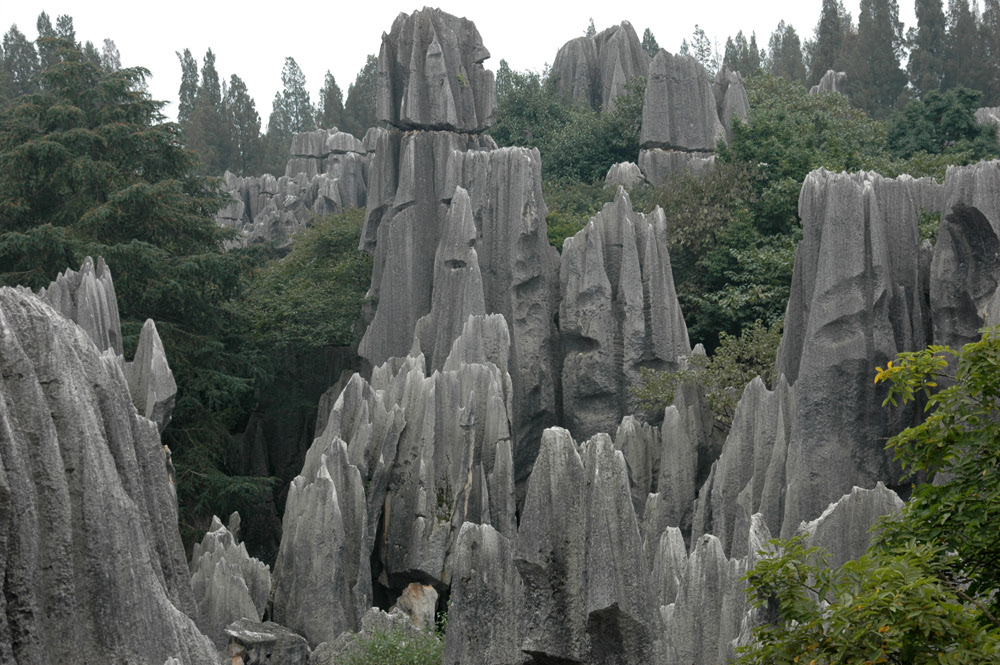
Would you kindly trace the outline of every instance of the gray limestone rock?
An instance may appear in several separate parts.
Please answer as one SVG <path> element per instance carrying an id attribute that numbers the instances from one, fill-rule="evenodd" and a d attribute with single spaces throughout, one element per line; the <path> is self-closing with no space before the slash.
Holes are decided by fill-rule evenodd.
<path id="1" fill-rule="evenodd" d="M 670 648 L 667 663 L 713 663 L 724 662 L 717 659 L 720 649 L 725 643 L 723 637 L 722 611 L 725 597 L 729 591 L 731 568 L 729 560 L 724 555 L 721 543 L 713 535 L 704 535 L 694 544 L 683 579 L 678 588 L 671 619 L 666 626 L 666 637 Z"/>
<path id="2" fill-rule="evenodd" d="M 301 636 L 276 623 L 255 621 L 248 619 L 242 619 L 233 623 L 224 630 L 229 640 L 228 653 L 233 662 L 239 662 L 245 665 L 307 665 L 310 661 L 310 649 L 305 639 Z"/>
<path id="3" fill-rule="evenodd" d="M 587 477 L 586 517 L 585 603 L 591 663 L 625 663 L 638 665 L 649 662 L 651 642 L 647 613 L 650 605 L 648 581 L 649 575 L 636 516 L 629 493 L 627 469 L 622 451 L 616 451 L 607 434 L 598 434 L 582 445 L 581 452 Z"/>
<path id="4" fill-rule="evenodd" d="M 639 165 L 645 181 L 655 186 L 661 186 L 667 177 L 676 172 L 684 170 L 697 177 L 703 174 L 714 166 L 715 154 L 708 152 L 703 152 L 672 150 L 654 148 L 641 150 L 639 156 Z"/>
<path id="5" fill-rule="evenodd" d="M 630 190 L 644 181 L 644 176 L 638 165 L 633 162 L 623 162 L 612 165 L 606 175 L 605 180 L 605 187 L 611 187 L 616 189 L 620 186 Z"/>
<path id="6" fill-rule="evenodd" d="M 4 525 L 0 542 L 0 581 L 0 661 L 24 663 L 78 662 L 81 654 L 100 654 L 103 659 L 159 665 L 171 656 L 187 663 L 216 663 L 212 642 L 200 633 L 190 617 L 198 614 L 178 529 L 175 497 L 167 472 L 167 459 L 155 424 L 137 414 L 116 354 L 99 351 L 88 331 L 58 313 L 42 299 L 23 290 L 0 288 L 0 514 Z"/>
<path id="7" fill-rule="evenodd" d="M 513 388 L 511 423 L 515 424 L 514 439 L 515 480 L 522 489 L 537 452 L 543 429 L 556 424 L 557 338 L 554 322 L 557 313 L 559 253 L 549 244 L 545 219 L 547 212 L 541 191 L 541 157 L 536 149 L 504 148 L 490 151 L 471 151 L 454 155 L 449 162 L 449 179 L 469 192 L 478 238 L 476 247 L 482 272 L 486 312 L 504 315 L 510 332 L 510 362 L 505 369 L 510 372 Z"/>
<path id="8" fill-rule="evenodd" d="M 615 107 L 615 98 L 623 92 L 625 84 L 631 79 L 646 75 L 650 61 L 632 25 L 626 20 L 591 37 L 582 37 L 571 40 L 560 48 L 555 58 L 550 75 L 555 82 L 558 93 L 571 104 L 584 106 L 596 110 L 614 111 Z"/>
<path id="9" fill-rule="evenodd" d="M 584 607 L 587 473 L 569 431 L 559 428 L 550 428 L 543 433 L 540 450 L 529 480 L 515 547 L 515 563 L 524 585 L 525 610 L 522 616 L 522 650 L 537 660 L 552 659 L 583 663 L 587 658 L 587 616 Z"/>
<path id="10" fill-rule="evenodd" d="M 873 487 L 877 481 L 898 478 L 899 471 L 880 442 L 916 420 L 915 408 L 887 412 L 881 406 L 884 388 L 872 384 L 875 368 L 894 358 L 898 352 L 919 349 L 924 341 L 918 226 L 920 209 L 915 199 L 924 185 L 912 179 L 886 180 L 875 174 L 835 175 L 819 169 L 807 177 L 800 196 L 800 216 L 803 221 L 803 239 L 798 248 L 783 336 L 776 367 L 795 387 L 795 404 L 785 463 L 786 490 L 781 535 L 790 535 L 801 521 L 817 517 L 829 503 L 854 486 Z"/>
<path id="11" fill-rule="evenodd" d="M 997 126 L 998 136 L 1000 136 L 1000 107 L 985 107 L 977 109 L 975 113 L 976 121 L 980 124 L 987 125 L 991 124 Z"/>
<path id="12" fill-rule="evenodd" d="M 647 496 L 657 491 L 657 483 L 662 451 L 660 443 L 660 429 L 640 421 L 632 415 L 626 415 L 617 429 L 614 440 L 615 449 L 622 451 L 627 465 L 630 488 L 637 516 L 643 514 Z"/>
<path id="13" fill-rule="evenodd" d="M 614 202 L 606 205 L 575 237 L 565 239 L 561 260 L 560 279 L 562 298 L 559 317 L 564 352 L 563 369 L 563 416 L 570 430 L 580 438 L 614 430 L 625 414 L 636 411 L 637 404 L 629 389 L 638 385 L 641 367 L 675 368 L 679 356 L 690 354 L 690 344 L 674 288 L 666 239 L 666 221 L 660 208 L 648 215 L 634 212 L 628 194 L 620 188 Z"/>
<path id="14" fill-rule="evenodd" d="M 435 257 L 431 310 L 416 323 L 413 354 L 424 353 L 430 371 L 442 369 L 447 356 L 470 316 L 485 314 L 483 283 L 476 248 L 477 234 L 472 215 L 468 192 L 458 186 L 448 210 L 441 239 Z"/>
<path id="15" fill-rule="evenodd" d="M 57 276 L 56 280 L 38 292 L 39 296 L 67 318 L 82 327 L 100 351 L 111 349 L 118 355 L 123 355 L 121 327 L 116 296 L 111 274 L 103 258 L 99 256 L 96 263 L 88 255 L 78 271 L 68 269 Z"/>
<path id="16" fill-rule="evenodd" d="M 904 504 L 897 494 L 879 482 L 874 489 L 868 490 L 856 487 L 836 502 L 830 504 L 824 512 L 813 521 L 800 524 L 797 534 L 808 534 L 808 545 L 821 547 L 829 554 L 828 565 L 832 568 L 838 568 L 848 561 L 856 559 L 864 555 L 872 538 L 870 530 L 881 517 L 901 511 Z"/>
<path id="17" fill-rule="evenodd" d="M 668 527 L 663 533 L 655 550 L 655 557 L 653 561 L 651 578 L 653 599 L 653 607 L 665 606 L 675 602 L 681 581 L 686 573 L 688 559 L 685 545 L 680 530 L 676 527 Z"/>
<path id="18" fill-rule="evenodd" d="M 220 520 L 213 516 L 212 524 L 201 542 L 195 544 L 191 560 L 192 586 L 198 607 L 198 625 L 200 630 L 214 641 L 218 649 L 225 650 L 230 638 L 224 632 L 227 626 L 240 619 L 261 620 L 271 588 L 270 572 L 267 566 L 258 560 L 249 556 L 244 545 L 236 541 L 236 533 L 223 526 Z M 239 513 L 233 513 L 237 520 Z"/>
<path id="19" fill-rule="evenodd" d="M 479 662 L 501 665 L 518 665 L 525 660 L 520 648 L 519 618 L 523 602 L 523 587 L 514 563 L 513 548 L 508 540 L 488 524 L 477 525 L 467 522 L 462 525 L 456 544 L 458 550 L 453 559 L 452 583 L 443 659 L 444 664 L 459 664 Z"/>
<path id="20" fill-rule="evenodd" d="M 125 363 L 124 370 L 133 402 L 140 414 L 156 423 L 161 434 L 169 423 L 174 405 L 177 389 L 162 343 L 152 319 L 147 319 L 142 327 L 137 349 L 133 361 Z"/>
<path id="21" fill-rule="evenodd" d="M 833 70 L 828 70 L 823 76 L 818 84 L 810 88 L 809 95 L 815 95 L 824 92 L 830 92 L 846 94 L 846 87 L 848 78 L 846 72 L 836 72 Z"/>
<path id="22" fill-rule="evenodd" d="M 976 208 L 988 219 L 994 231 L 1000 236 L 1000 160 L 980 162 L 969 166 L 948 166 L 945 179 L 942 212 L 942 220 L 959 204 Z"/>
<path id="23" fill-rule="evenodd" d="M 422 631 L 415 627 L 404 613 L 394 608 L 388 613 L 372 606 L 361 619 L 361 629 L 357 632 L 344 632 L 334 640 L 320 644 L 312 652 L 309 658 L 309 665 L 339 665 L 347 659 L 363 650 L 365 641 L 369 639 L 377 632 L 399 636 L 418 636 Z"/>
<path id="24" fill-rule="evenodd" d="M 934 251 L 930 274 L 930 305 L 934 331 L 934 343 L 958 348 L 981 337 L 979 330 L 985 325 L 987 310 L 1000 282 L 1000 240 L 989 221 L 978 209 L 957 203 L 942 221 Z"/>
<path id="25" fill-rule="evenodd" d="M 428 129 L 478 133 L 490 127 L 496 120 L 497 107 L 496 90 L 493 74 L 484 68 L 483 62 L 490 57 L 474 24 L 466 19 L 453 16 L 438 9 L 426 8 L 409 14 L 400 13 L 394 22 L 389 34 L 383 34 L 377 77 L 376 110 L 379 119 L 401 129 Z"/>
<path id="26" fill-rule="evenodd" d="M 740 73 L 729 70 L 727 66 L 723 66 L 716 75 L 714 87 L 718 116 L 726 132 L 727 140 L 731 140 L 733 122 L 736 118 L 746 123 L 750 108 L 748 97 Z"/>
<path id="27" fill-rule="evenodd" d="M 712 80 L 704 66 L 691 56 L 673 55 L 662 49 L 653 58 L 648 71 L 640 143 L 643 148 L 660 148 L 691 152 L 713 152 L 719 140 L 725 138 L 725 130 L 719 118 Z"/>

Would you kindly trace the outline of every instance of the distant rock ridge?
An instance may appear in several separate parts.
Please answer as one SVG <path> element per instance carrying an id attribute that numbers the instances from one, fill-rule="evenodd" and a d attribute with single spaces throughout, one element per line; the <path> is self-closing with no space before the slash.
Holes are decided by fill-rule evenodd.
<path id="1" fill-rule="evenodd" d="M 349 208 L 364 207 L 367 202 L 367 172 L 373 147 L 370 132 L 363 141 L 335 127 L 296 134 L 292 138 L 291 156 L 286 165 L 285 174 L 278 177 L 271 175 L 238 177 L 227 171 L 223 176 L 223 188 L 234 200 L 215 215 L 220 225 L 238 230 L 240 234 L 233 246 L 243 246 L 274 240 L 284 241 L 305 228 L 313 217 L 340 213 Z"/>
<path id="2" fill-rule="evenodd" d="M 555 82 L 557 92 L 568 102 L 601 111 L 613 111 L 616 105 L 615 98 L 624 92 L 625 84 L 634 78 L 646 76 L 650 60 L 630 22 L 624 21 L 590 37 L 579 37 L 568 42 L 558 50 L 549 75 Z"/>
<path id="3" fill-rule="evenodd" d="M 809 95 L 815 95 L 821 92 L 832 92 L 842 94 L 846 94 L 846 89 L 848 78 L 846 72 L 837 72 L 833 70 L 828 70 L 822 77 L 818 84 L 810 88 Z"/>

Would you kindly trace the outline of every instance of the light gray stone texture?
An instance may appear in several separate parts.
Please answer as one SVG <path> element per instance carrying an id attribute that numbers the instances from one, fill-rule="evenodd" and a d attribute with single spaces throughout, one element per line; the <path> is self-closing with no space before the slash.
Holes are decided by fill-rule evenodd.
<path id="1" fill-rule="evenodd" d="M 559 316 L 564 355 L 562 376 L 564 421 L 575 435 L 581 438 L 615 430 L 624 415 L 636 411 L 638 405 L 629 388 L 638 385 L 641 367 L 675 368 L 679 356 L 690 354 L 690 343 L 674 287 L 666 241 L 666 220 L 660 208 L 648 215 L 634 212 L 628 194 L 620 187 L 614 202 L 608 204 L 574 237 L 565 239 L 561 260 L 560 279 L 562 298 Z"/>
<path id="2" fill-rule="evenodd" d="M 191 562 L 193 591 L 198 607 L 197 623 L 200 630 L 214 642 L 219 650 L 224 650 L 230 641 L 224 630 L 233 622 L 245 618 L 258 622 L 263 615 L 271 587 L 269 568 L 258 560 L 249 556 L 244 545 L 236 541 L 236 534 L 222 524 L 214 515 L 211 525 L 201 542 L 194 545 Z M 239 513 L 233 513 L 237 521 Z"/>
<path id="3" fill-rule="evenodd" d="M 726 132 L 727 141 L 731 140 L 733 122 L 736 118 L 746 123 L 750 110 L 749 100 L 740 73 L 729 70 L 727 66 L 723 66 L 716 75 L 714 87 L 718 116 Z"/>
<path id="4" fill-rule="evenodd" d="M 467 19 L 453 16 L 438 9 L 426 8 L 409 14 L 399 13 L 388 34 L 383 34 L 377 77 L 376 110 L 379 119 L 401 129 L 427 129 L 478 133 L 490 127 L 496 121 L 497 105 L 496 90 L 493 73 L 484 68 L 483 63 L 490 56 L 475 25 Z"/>
<path id="5" fill-rule="evenodd" d="M 170 421 L 177 391 L 177 387 L 153 319 L 147 319 L 142 327 L 137 349 L 133 361 L 124 363 L 124 371 L 129 387 L 133 402 L 140 414 L 156 423 L 161 434 Z"/>
<path id="6" fill-rule="evenodd" d="M 240 619 L 226 628 L 225 633 L 229 640 L 228 652 L 233 661 L 241 662 L 245 665 L 307 665 L 310 661 L 310 649 L 305 639 L 301 636 L 276 623 L 255 621 L 248 619 Z"/>
<path id="7" fill-rule="evenodd" d="M 879 482 L 874 489 L 869 490 L 856 487 L 836 502 L 830 504 L 824 512 L 814 520 L 800 524 L 797 534 L 808 534 L 807 545 L 823 548 L 829 555 L 828 564 L 831 568 L 838 568 L 848 561 L 856 559 L 865 554 L 873 535 L 870 530 L 881 517 L 902 511 L 904 504 L 897 494 Z"/>
<path id="8" fill-rule="evenodd" d="M 642 184 L 644 180 L 643 174 L 638 165 L 633 162 L 621 162 L 611 166 L 605 177 L 605 187 L 611 187 L 616 189 L 620 186 L 629 191 L 636 186 Z"/>
<path id="9" fill-rule="evenodd" d="M 550 74 L 560 95 L 571 104 L 588 107 L 594 110 L 614 111 L 615 107 L 615 98 L 624 92 L 624 86 L 631 79 L 646 75 L 650 60 L 631 24 L 626 20 L 591 37 L 579 37 L 564 44 L 557 53 Z"/>
<path id="10" fill-rule="evenodd" d="M 100 352 L 111 348 L 118 356 L 123 354 L 120 320 L 112 276 L 103 258 L 99 256 L 96 263 L 88 255 L 78 271 L 68 269 L 60 274 L 47 288 L 40 289 L 38 295 L 68 319 L 75 322 L 84 329 Z"/>
<path id="11" fill-rule="evenodd" d="M 398 609 L 394 609 L 387 613 L 376 607 L 371 607 L 361 619 L 361 629 L 357 632 L 344 632 L 334 640 L 320 644 L 310 654 L 309 665 L 339 665 L 351 656 L 362 651 L 364 643 L 372 637 L 376 631 L 384 633 L 405 636 L 409 635 L 418 636 L 422 631 L 415 627 L 406 615 Z"/>
<path id="12" fill-rule="evenodd" d="M 697 177 L 702 175 L 714 166 L 715 158 L 714 153 L 706 152 L 671 150 L 658 148 L 642 149 L 639 155 L 639 166 L 646 182 L 655 186 L 661 186 L 671 174 L 684 170 Z"/>
<path id="13" fill-rule="evenodd" d="M 175 497 L 167 471 L 167 458 L 155 424 L 137 414 L 115 352 L 100 353 L 88 331 L 58 313 L 42 299 L 21 289 L 0 288 L 0 514 L 4 525 L 0 546 L 0 581 L 0 661 L 24 663 L 78 662 L 81 654 L 100 654 L 102 658 L 130 663 L 159 665 L 172 656 L 186 663 L 215 663 L 217 657 L 210 641 L 199 632 L 191 618 L 197 611 L 178 529 Z"/>
<path id="14" fill-rule="evenodd" d="M 673 55 L 661 48 L 652 61 L 648 71 L 640 143 L 643 148 L 658 148 L 692 152 L 714 152 L 719 139 L 725 139 L 725 130 L 719 118 L 712 80 L 704 66 L 691 56 Z"/>
<path id="15" fill-rule="evenodd" d="M 391 609 L 403 612 L 417 629 L 433 631 L 436 625 L 436 608 L 439 596 L 438 592 L 431 585 L 423 585 L 415 582 L 407 585 Z"/>
<path id="16" fill-rule="evenodd" d="M 519 616 L 523 605 L 523 587 L 514 563 L 513 548 L 510 541 L 489 525 L 466 522 L 462 526 L 456 543 L 457 552 L 453 559 L 452 584 L 444 648 L 443 663 L 451 665 L 479 662 L 500 665 L 518 665 L 526 660 L 520 648 Z"/>
<path id="17" fill-rule="evenodd" d="M 809 95 L 815 95 L 824 92 L 833 92 L 841 94 L 846 94 L 846 88 L 848 77 L 845 72 L 836 72 L 833 70 L 828 70 L 823 76 L 818 84 L 810 88 Z"/>

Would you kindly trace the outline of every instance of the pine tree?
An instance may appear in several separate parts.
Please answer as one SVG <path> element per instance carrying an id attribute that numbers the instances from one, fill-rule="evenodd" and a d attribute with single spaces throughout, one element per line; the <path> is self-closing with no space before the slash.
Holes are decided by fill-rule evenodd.
<path id="1" fill-rule="evenodd" d="M 311 130 L 315 128 L 315 114 L 306 85 L 305 76 L 293 58 L 287 56 L 282 72 L 282 103 L 289 122 L 289 129 L 293 134 Z"/>
<path id="2" fill-rule="evenodd" d="M 75 45 L 76 43 L 76 35 L 72 17 L 64 14 L 57 17 L 55 32 L 57 37 L 64 39 Z"/>
<path id="3" fill-rule="evenodd" d="M 590 18 L 588 26 L 585 32 L 585 36 L 589 38 L 590 37 L 594 37 L 597 33 L 593 18 Z"/>
<path id="4" fill-rule="evenodd" d="M 275 93 L 265 135 L 263 139 L 263 150 L 262 171 L 277 176 L 283 175 L 290 152 L 290 145 L 292 137 L 291 120 L 285 107 L 283 96 L 279 93 Z"/>
<path id="5" fill-rule="evenodd" d="M 250 96 L 243 80 L 233 73 L 226 94 L 224 103 L 230 131 L 232 149 L 228 169 L 238 175 L 255 175 L 260 167 L 262 158 L 261 120 L 256 109 L 254 100 Z"/>
<path id="6" fill-rule="evenodd" d="M 368 128 L 374 127 L 378 124 L 375 105 L 377 68 L 378 64 L 377 58 L 373 55 L 369 55 L 365 65 L 358 74 L 356 79 L 349 87 L 344 112 L 344 129 L 359 138 L 363 137 Z"/>
<path id="7" fill-rule="evenodd" d="M 648 27 L 644 31 L 641 44 L 643 48 L 650 57 L 654 57 L 660 48 L 655 37 Z"/>
<path id="8" fill-rule="evenodd" d="M 801 83 L 805 83 L 806 73 L 800 39 L 792 26 L 786 24 L 782 19 L 769 39 L 768 68 L 769 73 L 775 76 L 780 76 Z"/>
<path id="9" fill-rule="evenodd" d="M 947 52 L 944 64 L 944 90 L 959 87 L 981 90 L 985 87 L 984 51 L 976 18 L 967 0 L 949 0 L 949 7 L 947 41 Z"/>
<path id="10" fill-rule="evenodd" d="M 734 38 L 728 38 L 726 45 L 723 63 L 730 70 L 739 72 L 745 77 L 758 75 L 762 69 L 762 55 L 756 43 L 756 36 L 752 33 L 749 44 L 741 30 Z"/>
<path id="11" fill-rule="evenodd" d="M 183 131 L 187 126 L 194 111 L 195 102 L 198 90 L 199 78 L 198 66 L 189 49 L 184 49 L 183 54 L 175 52 L 181 65 L 182 74 L 178 97 L 178 108 L 177 121 Z"/>
<path id="12" fill-rule="evenodd" d="M 327 129 L 341 126 L 344 107 L 342 93 L 329 69 L 325 74 L 324 84 L 319 93 L 319 105 L 316 123 L 318 127 Z"/>
<path id="13" fill-rule="evenodd" d="M 916 30 L 911 30 L 910 41 L 911 51 L 907 67 L 910 83 L 917 95 L 922 98 L 930 92 L 941 88 L 945 61 L 946 31 L 946 21 L 941 0 L 916 0 L 915 8 L 917 20 Z"/>
<path id="14" fill-rule="evenodd" d="M 231 147 L 229 131 L 222 107 L 222 95 L 220 79 L 215 66 L 215 56 L 211 49 L 207 49 L 201 70 L 201 84 L 196 93 L 194 110 L 185 130 L 185 139 L 187 147 L 195 151 L 202 160 L 202 174 L 221 175 L 228 166 Z"/>
<path id="15" fill-rule="evenodd" d="M 906 86 L 907 77 L 900 64 L 900 56 L 903 48 L 902 25 L 898 18 L 898 5 L 896 0 L 861 0 L 857 38 L 853 43 L 848 70 L 850 78 L 848 83 L 853 102 L 876 117 L 883 117 L 895 107 Z"/>
<path id="16" fill-rule="evenodd" d="M 3 70 L 7 81 L 8 99 L 12 99 L 33 92 L 37 89 L 36 77 L 39 67 L 38 55 L 34 44 L 28 40 L 24 34 L 19 31 L 16 25 L 12 25 L 3 38 Z"/>
<path id="17" fill-rule="evenodd" d="M 851 19 L 840 0 L 823 0 L 823 4 L 820 19 L 815 30 L 815 38 L 810 60 L 810 71 L 809 80 L 816 85 L 825 73 L 830 70 L 839 71 L 842 66 L 842 60 L 845 38 L 851 27 Z"/>
<path id="18" fill-rule="evenodd" d="M 697 23 L 692 34 L 692 39 L 690 43 L 684 40 L 680 50 L 682 54 L 691 56 L 698 60 L 713 76 L 719 67 L 719 62 L 717 57 L 713 50 L 711 41 L 703 29 Z"/>
<path id="19" fill-rule="evenodd" d="M 983 57 L 984 78 L 986 82 L 982 103 L 987 106 L 995 106 L 1000 105 L 1000 0 L 984 0 L 984 4 L 980 31 L 984 50 Z"/>

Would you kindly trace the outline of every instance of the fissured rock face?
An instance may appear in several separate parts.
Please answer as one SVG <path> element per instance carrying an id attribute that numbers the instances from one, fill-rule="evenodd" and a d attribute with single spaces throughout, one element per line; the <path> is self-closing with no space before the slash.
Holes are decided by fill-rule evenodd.
<path id="1" fill-rule="evenodd" d="M 175 498 L 156 424 L 137 414 L 117 355 L 99 351 L 86 331 L 25 290 L 1 288 L 0 297 L 0 515 L 4 525 L 0 546 L 3 586 L 0 616 L 0 662 L 79 662 L 81 654 L 99 654 L 102 660 L 158 665 L 173 656 L 187 663 L 215 663 L 217 657 L 210 641 L 200 633 L 191 619 L 196 609 L 178 529 Z"/>

